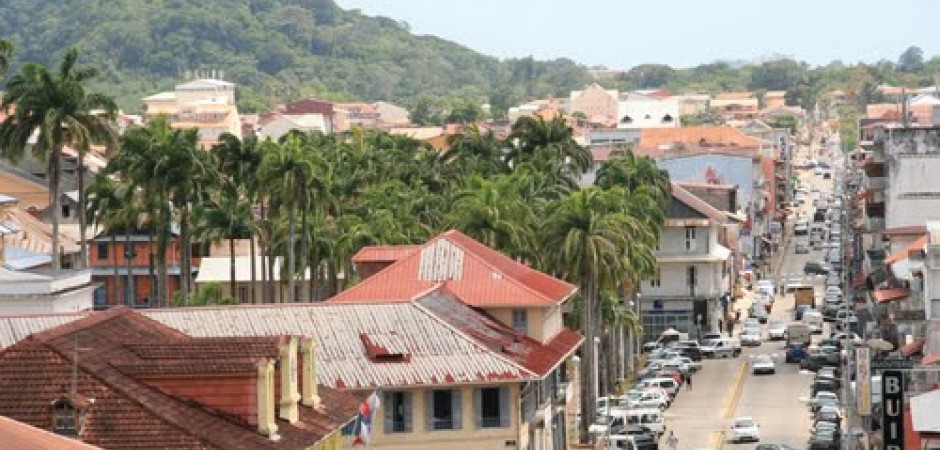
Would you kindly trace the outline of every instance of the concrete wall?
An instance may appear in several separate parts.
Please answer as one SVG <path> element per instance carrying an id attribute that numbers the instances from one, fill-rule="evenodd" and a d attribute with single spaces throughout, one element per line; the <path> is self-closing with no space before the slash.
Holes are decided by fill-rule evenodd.
<path id="1" fill-rule="evenodd" d="M 528 327 L 527 334 L 530 337 L 543 343 L 547 342 L 556 336 L 561 330 L 563 326 L 562 319 L 562 311 L 560 305 L 546 308 L 541 307 L 525 308 L 527 312 Z M 512 327 L 512 311 L 520 308 L 487 308 L 483 310 L 492 316 L 508 327 Z"/>
<path id="2" fill-rule="evenodd" d="M 606 118 L 615 119 L 617 118 L 619 102 L 616 94 L 612 94 L 597 85 L 593 85 L 580 92 L 580 95 L 572 96 L 570 104 L 571 112 L 582 112 L 589 118 L 596 116 L 602 116 Z"/>
<path id="3" fill-rule="evenodd" d="M 885 220 L 887 228 L 921 224 L 928 220 L 940 219 L 940 177 L 935 176 L 940 172 L 940 152 L 913 155 L 900 155 L 888 161 L 889 173 L 887 179 Z"/>
<path id="4" fill-rule="evenodd" d="M 53 294 L 29 296 L 12 296 L 0 295 L 0 315 L 8 314 L 13 315 L 59 313 L 74 312 L 92 309 L 94 286 L 89 285 L 57 295 Z"/>
<path id="5" fill-rule="evenodd" d="M 724 293 L 725 288 L 722 276 L 722 264 L 698 262 L 694 263 L 659 263 L 660 281 L 660 286 L 656 287 L 652 286 L 649 279 L 642 283 L 643 298 L 683 297 L 688 298 L 692 296 L 687 282 L 687 271 L 689 267 L 695 267 L 697 278 L 694 293 L 696 297 L 717 297 Z"/>
<path id="6" fill-rule="evenodd" d="M 739 202 L 741 209 L 754 198 L 754 189 L 755 171 L 754 164 L 750 155 L 742 156 L 736 156 L 720 154 L 696 154 L 692 155 L 657 160 L 658 167 L 669 172 L 672 181 L 703 183 L 707 182 L 706 172 L 709 167 L 713 168 L 719 177 L 722 184 L 738 185 Z"/>

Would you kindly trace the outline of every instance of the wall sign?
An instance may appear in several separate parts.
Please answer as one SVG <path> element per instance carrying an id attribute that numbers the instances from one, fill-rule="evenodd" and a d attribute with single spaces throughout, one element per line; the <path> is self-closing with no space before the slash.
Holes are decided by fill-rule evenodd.
<path id="1" fill-rule="evenodd" d="M 886 450 L 904 450 L 904 404 L 903 373 L 896 370 L 890 370 L 882 372 L 883 414 L 883 448 Z"/>

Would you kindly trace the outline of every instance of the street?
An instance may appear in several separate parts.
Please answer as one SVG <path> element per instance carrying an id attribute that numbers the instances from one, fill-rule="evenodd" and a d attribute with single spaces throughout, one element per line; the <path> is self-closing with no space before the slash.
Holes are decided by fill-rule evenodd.
<path id="1" fill-rule="evenodd" d="M 693 377 L 692 390 L 681 393 L 666 414 L 667 422 L 678 438 L 680 449 L 754 449 L 755 443 L 733 444 L 725 437 L 732 419 L 738 417 L 752 417 L 760 426 L 761 443 L 790 445 L 795 448 L 806 448 L 812 420 L 808 409 L 809 389 L 813 375 L 799 370 L 798 365 L 784 363 L 784 341 L 763 341 L 759 347 L 744 347 L 740 358 L 705 360 L 703 370 Z M 795 254 L 794 239 L 789 239 L 784 251 L 783 261 L 773 279 L 799 279 L 816 287 L 817 297 L 821 296 L 825 284 L 822 276 L 803 276 L 803 266 L 808 261 L 820 261 L 824 259 L 824 251 L 811 250 L 806 254 Z M 769 320 L 789 323 L 793 320 L 794 298 L 778 292 Z M 750 368 L 751 356 L 759 354 L 771 354 L 776 356 L 776 373 L 772 375 L 752 375 Z M 819 186 L 824 194 L 830 191 L 831 183 L 816 179 L 810 172 L 800 175 L 806 184 Z M 742 311 L 742 319 L 747 316 L 751 294 L 745 296 L 732 307 Z M 812 196 L 795 214 L 812 208 Z M 766 324 L 761 328 L 766 340 Z M 788 220 L 792 223 L 796 219 L 792 215 Z"/>

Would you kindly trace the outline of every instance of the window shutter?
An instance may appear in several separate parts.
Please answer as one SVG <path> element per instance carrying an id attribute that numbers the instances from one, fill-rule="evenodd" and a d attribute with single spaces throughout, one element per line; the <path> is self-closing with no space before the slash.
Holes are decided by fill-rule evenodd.
<path id="1" fill-rule="evenodd" d="M 473 406 L 474 414 L 475 428 L 481 428 L 482 422 L 482 412 L 481 389 L 473 389 L 474 399 L 474 408 Z"/>
<path id="2" fill-rule="evenodd" d="M 509 388 L 507 387 L 499 387 L 500 417 L 500 427 L 510 427 L 510 417 Z"/>
<path id="3" fill-rule="evenodd" d="M 383 393 L 382 404 L 381 406 L 383 410 L 384 426 L 384 432 L 387 434 L 391 434 L 393 431 L 393 413 L 395 406 L 393 403 L 393 395 L 389 392 Z"/>
<path id="4" fill-rule="evenodd" d="M 403 400 L 404 422 L 405 420 L 404 426 L 405 432 L 412 432 L 413 415 L 412 394 L 411 392 L 404 392 L 402 398 L 403 396 Z"/>
<path id="5" fill-rule="evenodd" d="M 426 429 L 426 431 L 433 431 L 434 429 L 433 411 L 434 407 L 433 396 L 433 390 L 428 390 L 424 392 L 425 402 Z"/>
<path id="6" fill-rule="evenodd" d="M 452 419 L 453 423 L 453 429 L 458 430 L 462 429 L 462 391 L 459 389 L 455 389 L 451 391 L 452 393 L 452 407 L 453 415 Z"/>

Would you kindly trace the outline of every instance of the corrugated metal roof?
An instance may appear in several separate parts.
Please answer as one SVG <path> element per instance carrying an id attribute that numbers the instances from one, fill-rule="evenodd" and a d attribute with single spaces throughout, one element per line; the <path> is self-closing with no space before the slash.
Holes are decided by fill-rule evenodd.
<path id="1" fill-rule="evenodd" d="M 419 245 L 397 245 L 395 246 L 367 246 L 362 248 L 352 257 L 352 261 L 356 263 L 369 262 L 394 262 L 408 256 L 422 247 Z"/>
<path id="2" fill-rule="evenodd" d="M 87 312 L 78 313 L 47 315 L 21 316 L 0 317 L 0 348 L 5 348 L 23 339 L 32 334 L 47 330 L 73 321 L 86 316 Z"/>
<path id="3" fill-rule="evenodd" d="M 292 334 L 312 335 L 318 342 L 318 378 L 321 383 L 333 387 L 353 389 L 378 386 L 406 386 L 451 383 L 476 383 L 489 380 L 515 380 L 536 378 L 535 374 L 505 358 L 414 304 L 406 303 L 372 304 L 322 304 L 313 304 L 211 308 L 197 308 L 143 311 L 148 316 L 192 336 L 250 336 Z M 360 332 L 375 335 L 395 333 L 399 338 L 397 346 L 404 346 L 411 359 L 407 362 L 374 362 L 369 359 L 360 337 Z"/>

